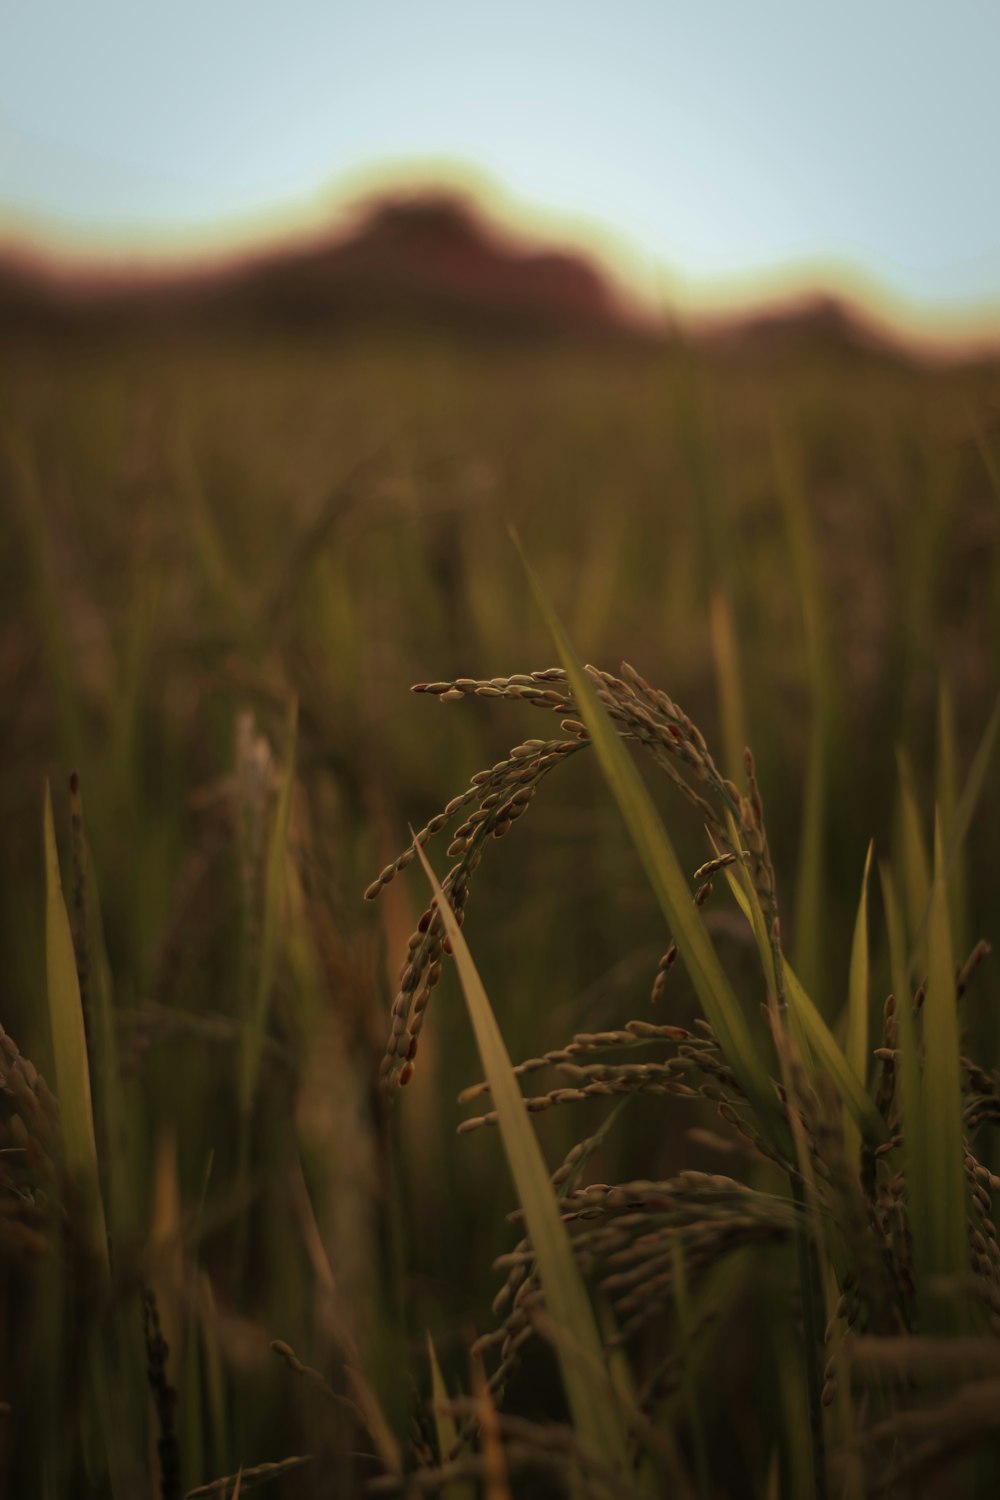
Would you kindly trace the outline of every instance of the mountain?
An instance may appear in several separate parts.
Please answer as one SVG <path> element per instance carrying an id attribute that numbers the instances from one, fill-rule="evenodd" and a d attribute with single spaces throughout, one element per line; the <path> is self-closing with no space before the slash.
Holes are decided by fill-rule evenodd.
<path id="1" fill-rule="evenodd" d="M 799 360 L 817 355 L 849 361 L 860 358 L 897 361 L 907 353 L 901 341 L 869 317 L 857 306 L 827 292 L 815 291 L 790 301 L 748 309 L 738 317 L 731 316 L 714 324 L 707 320 L 700 329 L 700 343 L 736 360 L 744 354 L 757 361 Z"/>
<path id="2" fill-rule="evenodd" d="M 252 339 L 274 335 L 321 341 L 360 331 L 400 334 L 428 331 L 478 341 L 582 340 L 642 346 L 672 335 L 727 360 L 769 364 L 812 358 L 900 362 L 917 357 L 917 351 L 878 326 L 852 304 L 821 290 L 790 303 L 761 304 L 723 317 L 699 316 L 682 325 L 640 314 L 581 251 L 527 247 L 490 222 L 466 200 L 444 191 L 382 197 L 361 207 L 347 230 L 295 245 L 275 247 L 225 262 L 170 272 L 54 271 L 0 248 L 0 340 L 100 340 L 149 335 Z"/>
<path id="3" fill-rule="evenodd" d="M 223 333 L 285 332 L 318 338 L 356 327 L 425 328 L 492 336 L 628 336 L 640 333 L 640 323 L 602 274 L 580 254 L 561 250 L 525 250 L 488 224 L 462 200 L 444 194 L 382 199 L 371 205 L 349 233 L 306 246 L 279 249 L 218 268 L 127 278 L 103 274 L 51 275 L 11 257 L 0 259 L 0 334 L 112 333 L 165 327 Z"/>

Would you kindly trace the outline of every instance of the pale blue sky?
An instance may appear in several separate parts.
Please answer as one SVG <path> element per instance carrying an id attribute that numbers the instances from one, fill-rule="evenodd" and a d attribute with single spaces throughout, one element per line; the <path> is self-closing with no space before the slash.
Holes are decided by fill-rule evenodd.
<path id="1" fill-rule="evenodd" d="M 170 0 L 5 0 L 0 27 L 0 225 L 57 243 L 130 249 L 249 231 L 263 219 L 309 222 L 367 167 L 443 159 L 482 170 L 513 202 L 612 232 L 645 270 L 659 262 L 692 287 L 810 259 L 851 263 L 904 298 L 927 305 L 1000 300 L 1000 196 L 996 189 L 1000 114 L 1000 4 L 993 0 L 844 0 L 838 5 L 801 0 L 587 0 L 479 5 L 469 0 L 358 0 Z"/>

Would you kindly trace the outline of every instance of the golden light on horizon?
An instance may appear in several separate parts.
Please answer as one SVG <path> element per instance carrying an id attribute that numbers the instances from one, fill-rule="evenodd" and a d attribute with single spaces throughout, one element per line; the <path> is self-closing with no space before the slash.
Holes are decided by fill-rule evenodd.
<path id="1" fill-rule="evenodd" d="M 896 292 L 856 266 L 828 257 L 701 277 L 659 260 L 598 219 L 565 214 L 519 199 L 481 169 L 446 158 L 374 164 L 345 175 L 339 182 L 300 200 L 222 222 L 173 228 L 143 227 L 126 233 L 93 226 L 89 229 L 27 215 L 10 215 L 0 222 L 0 251 L 59 278 L 124 277 L 142 279 L 220 273 L 243 263 L 346 238 L 380 203 L 445 195 L 463 203 L 488 228 L 519 250 L 559 249 L 584 257 L 605 276 L 622 303 L 643 318 L 670 319 L 693 328 L 717 327 L 749 315 L 792 309 L 826 299 L 845 305 L 875 333 L 904 341 L 927 354 L 990 352 L 1000 347 L 1000 297 L 975 303 L 923 305 Z"/>
<path id="2" fill-rule="evenodd" d="M 763 0 L 757 8 L 628 0 L 613 13 L 590 0 L 537 7 L 515 0 L 500 13 L 447 0 L 431 0 L 417 12 L 395 0 L 353 10 L 294 1 L 280 13 L 252 13 L 230 0 L 196 14 L 186 0 L 137 12 L 122 0 L 100 0 L 80 13 L 42 1 L 10 26 L 0 61 L 0 239 L 44 261 L 139 270 L 222 262 L 337 232 L 366 197 L 385 191 L 457 188 L 508 233 L 531 242 L 580 247 L 641 305 L 684 318 L 714 318 L 819 291 L 860 305 L 869 318 L 917 339 L 988 343 L 1000 339 L 1000 214 L 989 191 L 1000 112 L 992 62 L 1000 48 L 1000 15 L 974 0 L 954 0 L 948 11 L 846 1 L 835 13 L 814 13 L 787 0 Z"/>

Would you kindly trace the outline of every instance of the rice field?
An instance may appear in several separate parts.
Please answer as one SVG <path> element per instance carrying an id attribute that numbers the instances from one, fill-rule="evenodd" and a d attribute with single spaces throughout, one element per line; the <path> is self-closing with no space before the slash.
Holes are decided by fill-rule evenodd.
<path id="1" fill-rule="evenodd" d="M 637 348 L 355 336 L 339 346 L 184 337 L 10 347 L 0 354 L 0 850 L 0 1492 L 44 1497 L 353 1496 L 783 1497 L 993 1495 L 1000 1473 L 1000 1248 L 992 1210 L 999 1183 L 1000 1039 L 994 967 L 1000 654 L 1000 363 L 922 364 L 821 339 L 731 349 L 677 338 Z"/>

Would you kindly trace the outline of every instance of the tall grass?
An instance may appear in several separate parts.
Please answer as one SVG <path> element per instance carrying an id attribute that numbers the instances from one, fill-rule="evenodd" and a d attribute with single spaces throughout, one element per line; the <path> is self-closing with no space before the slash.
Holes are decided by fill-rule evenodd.
<path id="1" fill-rule="evenodd" d="M 875 1054 L 883 1064 L 877 1088 L 868 1092 L 867 856 L 845 995 L 847 1051 L 841 1050 L 781 952 L 778 919 L 765 923 L 763 906 L 777 907 L 762 811 L 748 751 L 749 796 L 717 773 L 701 734 L 674 702 L 623 665 L 621 678 L 581 666 L 533 575 L 532 584 L 566 666 L 532 674 L 418 684 L 417 691 L 446 700 L 481 697 L 518 699 L 561 716 L 561 728 L 583 746 L 591 744 L 650 878 L 705 1016 L 693 1029 L 634 1020 L 621 1029 L 577 1034 L 565 1046 L 521 1063 L 514 1073 L 552 1069 L 561 1083 L 524 1099 L 530 1114 L 613 1094 L 671 1094 L 711 1101 L 742 1151 L 785 1178 L 783 1194 L 758 1171 L 753 1185 L 690 1171 L 668 1181 L 643 1180 L 576 1190 L 563 1217 L 570 1226 L 596 1217 L 601 1228 L 575 1231 L 577 1260 L 626 1320 L 610 1336 L 607 1359 L 622 1337 L 647 1329 L 672 1291 L 683 1310 L 690 1242 L 710 1262 L 742 1243 L 742 1231 L 793 1240 L 799 1246 L 798 1279 L 815 1493 L 882 1491 L 918 1477 L 950 1458 L 988 1451 L 995 1425 L 986 1415 L 992 1382 L 970 1379 L 941 1411 L 963 1415 L 957 1434 L 912 1456 L 880 1455 L 876 1442 L 913 1425 L 905 1392 L 888 1395 L 881 1382 L 860 1380 L 851 1355 L 859 1331 L 873 1364 L 881 1348 L 907 1365 L 907 1341 L 919 1333 L 938 1334 L 942 1361 L 976 1359 L 975 1345 L 945 1335 L 972 1326 L 998 1335 L 1000 1249 L 990 1215 L 990 1192 L 1000 1181 L 973 1153 L 964 1131 L 980 1110 L 979 1089 L 993 1090 L 984 1071 L 959 1056 L 957 1007 L 970 965 L 956 969 L 952 956 L 942 841 L 938 825 L 927 928 L 928 978 L 912 1001 L 905 975 L 891 874 L 884 877 L 893 971 L 902 982 L 899 1001 L 886 1007 L 887 1034 Z M 454 798 L 368 891 L 374 899 L 415 853 L 427 867 L 422 845 L 461 812 L 465 817 L 448 851 L 459 859 L 411 941 L 383 1076 L 388 1087 L 409 1084 L 429 997 L 427 935 L 432 939 L 443 914 L 473 1013 L 491 1014 L 455 919 L 465 916 L 469 881 L 491 839 L 504 836 L 531 799 L 523 794 L 573 747 L 535 738 L 515 747 L 505 762 L 471 779 L 471 796 Z M 703 883 L 690 904 L 675 898 L 681 871 L 637 770 L 622 748 L 622 737 L 645 747 L 719 832 L 712 859 L 694 878 L 725 871 L 738 907 L 756 932 L 774 1059 L 752 1054 L 738 1002 L 704 937 L 697 911 L 711 889 Z M 513 1139 L 511 1073 L 495 1031 L 484 1084 L 461 1096 L 494 1095 L 495 1108 L 463 1128 L 500 1124 L 518 1186 L 537 1150 L 531 1134 Z M 533 1321 L 515 1302 L 495 1340 L 501 1351 L 496 1383 L 502 1389 Z M 506 1264 L 537 1280 L 537 1294 L 555 1302 L 543 1244 L 528 1243 Z M 674 1044 L 677 1057 L 631 1063 L 612 1054 L 651 1042 Z M 913 1005 L 922 1021 L 922 1048 L 908 1014 L 903 1050 L 896 1053 L 894 1012 Z M 687 1363 L 690 1338 L 689 1318 L 682 1312 L 673 1358 Z M 704 1489 L 704 1443 L 698 1418 L 691 1432 Z M 822 1320 L 830 1355 L 821 1381 L 818 1374 Z M 725 833 L 704 789 L 727 804 Z M 655 1431 L 657 1407 L 640 1404 L 640 1413 Z M 825 1287 L 826 1316 L 816 1321 Z M 581 1312 L 579 1338 L 590 1324 Z"/>
<path id="2" fill-rule="evenodd" d="M 998 394 L 996 369 L 932 370 L 816 351 L 754 364 L 693 348 L 596 355 L 573 349 L 483 351 L 387 341 L 319 351 L 209 347 L 4 352 L 0 490 L 0 937 L 4 1337 L 0 1368 L 0 1489 L 49 1497 L 330 1493 L 783 1495 L 993 1491 L 998 1246 L 993 1221 L 998 1036 L 982 934 L 992 939 L 997 699 L 995 441 L 982 417 Z M 558 611 L 557 667 L 491 676 L 550 656 L 555 610 L 539 613 L 503 524 L 511 520 Z M 493 1001 L 488 1068 L 449 970 L 467 938 L 480 1021 Z M 634 658 L 644 673 L 583 668 L 572 645 Z M 443 874 L 436 908 L 416 864 L 425 847 Z"/>

